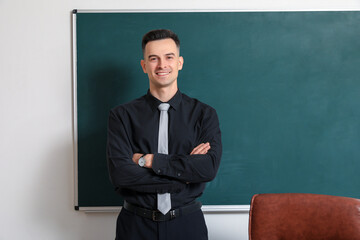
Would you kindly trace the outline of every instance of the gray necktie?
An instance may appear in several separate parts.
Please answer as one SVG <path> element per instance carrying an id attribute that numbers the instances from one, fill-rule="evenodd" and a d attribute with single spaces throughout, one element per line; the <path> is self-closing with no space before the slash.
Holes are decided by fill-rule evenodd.
<path id="1" fill-rule="evenodd" d="M 170 106 L 170 105 L 166 103 L 163 103 L 158 106 L 158 108 L 160 111 L 159 129 L 158 142 L 158 153 L 167 154 L 168 154 L 168 110 Z M 170 193 L 162 193 L 164 194 L 159 194 L 157 195 L 158 199 L 158 210 L 165 215 L 171 208 L 171 202 Z"/>

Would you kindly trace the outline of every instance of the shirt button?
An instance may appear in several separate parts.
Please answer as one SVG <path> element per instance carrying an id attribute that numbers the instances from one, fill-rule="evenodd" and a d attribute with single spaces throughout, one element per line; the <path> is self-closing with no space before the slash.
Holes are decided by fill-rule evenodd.
<path id="1" fill-rule="evenodd" d="M 159 173 L 161 173 L 161 170 L 159 169 L 156 171 Z"/>
<path id="2" fill-rule="evenodd" d="M 180 177 L 181 175 L 181 173 L 178 173 L 177 176 Z"/>

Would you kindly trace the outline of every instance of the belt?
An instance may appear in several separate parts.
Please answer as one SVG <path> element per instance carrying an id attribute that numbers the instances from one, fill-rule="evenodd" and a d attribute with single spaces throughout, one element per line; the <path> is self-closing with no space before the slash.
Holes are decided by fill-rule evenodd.
<path id="1" fill-rule="evenodd" d="M 201 202 L 195 202 L 185 206 L 175 209 L 171 210 L 165 215 L 163 215 L 160 211 L 156 210 L 151 210 L 139 207 L 136 206 L 131 204 L 126 201 L 124 201 L 124 203 L 123 207 L 127 210 L 139 216 L 150 219 L 154 221 L 166 221 L 174 219 L 181 216 L 187 215 L 196 211 L 200 209 L 202 205 Z"/>

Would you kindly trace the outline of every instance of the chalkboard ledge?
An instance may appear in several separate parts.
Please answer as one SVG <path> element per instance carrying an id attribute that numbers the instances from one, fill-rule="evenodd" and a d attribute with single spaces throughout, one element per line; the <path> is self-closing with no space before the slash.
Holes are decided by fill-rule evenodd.
<path id="1" fill-rule="evenodd" d="M 250 209 L 250 205 L 206 205 L 202 207 L 203 212 L 206 213 L 248 213 Z M 83 207 L 75 206 L 75 210 L 76 210 L 88 213 L 97 212 L 110 212 L 108 213 L 115 212 L 120 212 L 120 211 L 122 207 L 120 206 L 99 207 Z"/>

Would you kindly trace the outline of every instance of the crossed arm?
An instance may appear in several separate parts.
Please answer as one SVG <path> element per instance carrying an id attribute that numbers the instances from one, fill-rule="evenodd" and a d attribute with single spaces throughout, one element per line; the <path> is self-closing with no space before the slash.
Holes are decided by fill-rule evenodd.
<path id="1" fill-rule="evenodd" d="M 143 154 L 133 152 L 123 120 L 120 116 L 121 114 L 117 114 L 111 111 L 109 118 L 107 153 L 108 165 L 111 182 L 118 188 L 125 188 L 140 192 L 150 193 L 167 192 L 176 192 L 186 187 L 188 183 L 198 183 L 211 181 L 216 175 L 220 163 L 221 151 L 221 136 L 217 117 L 215 111 L 213 117 L 216 120 L 210 121 L 204 121 L 202 134 L 199 136 L 201 144 L 197 145 L 189 154 L 171 154 L 167 155 L 158 153 L 145 155 L 146 165 L 143 169 L 137 165 L 139 159 Z"/>
<path id="2" fill-rule="evenodd" d="M 211 147 L 209 142 L 205 143 L 202 143 L 195 147 L 190 154 L 190 155 L 201 154 L 207 154 Z M 154 157 L 154 154 L 147 154 L 143 157 L 146 161 L 144 167 L 149 168 L 150 168 L 151 170 Z M 135 153 L 132 159 L 135 164 L 138 164 L 139 159 L 144 155 L 141 153 Z"/>

